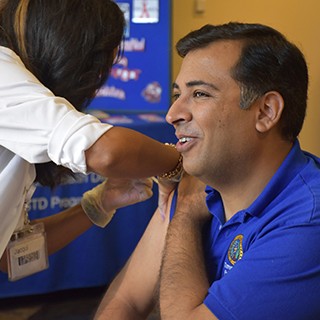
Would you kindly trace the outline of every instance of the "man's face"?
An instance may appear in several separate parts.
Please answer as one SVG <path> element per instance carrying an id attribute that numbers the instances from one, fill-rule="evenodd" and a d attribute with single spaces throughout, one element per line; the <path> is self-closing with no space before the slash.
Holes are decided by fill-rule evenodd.
<path id="1" fill-rule="evenodd" d="M 167 113 L 167 121 L 174 125 L 178 139 L 177 150 L 182 153 L 184 160 L 184 167 L 187 172 L 202 179 L 206 183 L 216 187 L 224 183 L 230 183 L 240 175 L 245 173 L 247 163 L 251 160 L 254 153 L 257 134 L 255 128 L 255 122 L 256 114 L 254 105 L 248 110 L 241 110 L 239 105 L 240 97 L 240 89 L 238 84 L 231 76 L 231 69 L 238 61 L 241 50 L 241 43 L 237 41 L 218 41 L 205 48 L 190 51 L 184 59 L 179 74 L 173 86 L 173 95 L 175 100 Z"/>

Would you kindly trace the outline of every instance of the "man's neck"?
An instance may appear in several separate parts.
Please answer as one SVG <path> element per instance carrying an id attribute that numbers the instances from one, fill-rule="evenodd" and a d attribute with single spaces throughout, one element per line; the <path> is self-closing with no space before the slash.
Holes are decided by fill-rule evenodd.
<path id="1" fill-rule="evenodd" d="M 288 154 L 292 147 L 292 143 L 285 142 L 281 148 L 275 148 L 274 152 L 269 152 L 266 154 L 262 154 L 247 166 L 247 170 L 243 169 L 233 181 L 233 184 L 227 184 L 219 186 L 217 189 L 220 193 L 224 206 L 226 222 L 236 213 L 248 207 L 256 200 L 280 166 Z"/>

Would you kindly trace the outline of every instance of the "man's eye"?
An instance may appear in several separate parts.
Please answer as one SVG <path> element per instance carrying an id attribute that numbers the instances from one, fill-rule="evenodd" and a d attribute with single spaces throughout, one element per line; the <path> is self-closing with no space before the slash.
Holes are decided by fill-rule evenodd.
<path id="1" fill-rule="evenodd" d="M 208 94 L 205 93 L 201 91 L 197 91 L 195 92 L 194 93 L 194 97 L 208 97 Z"/>
<path id="2" fill-rule="evenodd" d="M 180 94 L 178 93 L 173 93 L 172 96 L 172 100 L 175 101 L 179 98 Z"/>

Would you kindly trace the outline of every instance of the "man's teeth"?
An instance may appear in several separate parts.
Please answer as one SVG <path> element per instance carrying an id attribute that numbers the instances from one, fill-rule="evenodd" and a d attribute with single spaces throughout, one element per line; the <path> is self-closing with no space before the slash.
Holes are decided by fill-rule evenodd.
<path id="1" fill-rule="evenodd" d="M 185 143 L 192 140 L 190 139 L 192 138 L 186 137 L 182 137 L 184 138 L 180 138 L 179 141 L 181 143 Z"/>

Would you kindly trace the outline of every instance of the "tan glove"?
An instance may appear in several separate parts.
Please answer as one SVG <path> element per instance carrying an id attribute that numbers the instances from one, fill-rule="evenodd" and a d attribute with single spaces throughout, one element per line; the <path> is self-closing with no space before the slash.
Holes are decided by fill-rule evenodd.
<path id="1" fill-rule="evenodd" d="M 109 178 L 94 188 L 84 193 L 81 202 L 81 206 L 88 217 L 96 226 L 105 227 L 111 220 L 116 211 L 116 209 L 144 201 L 151 197 L 153 193 L 152 188 L 153 183 L 151 179 L 121 179 Z"/>

